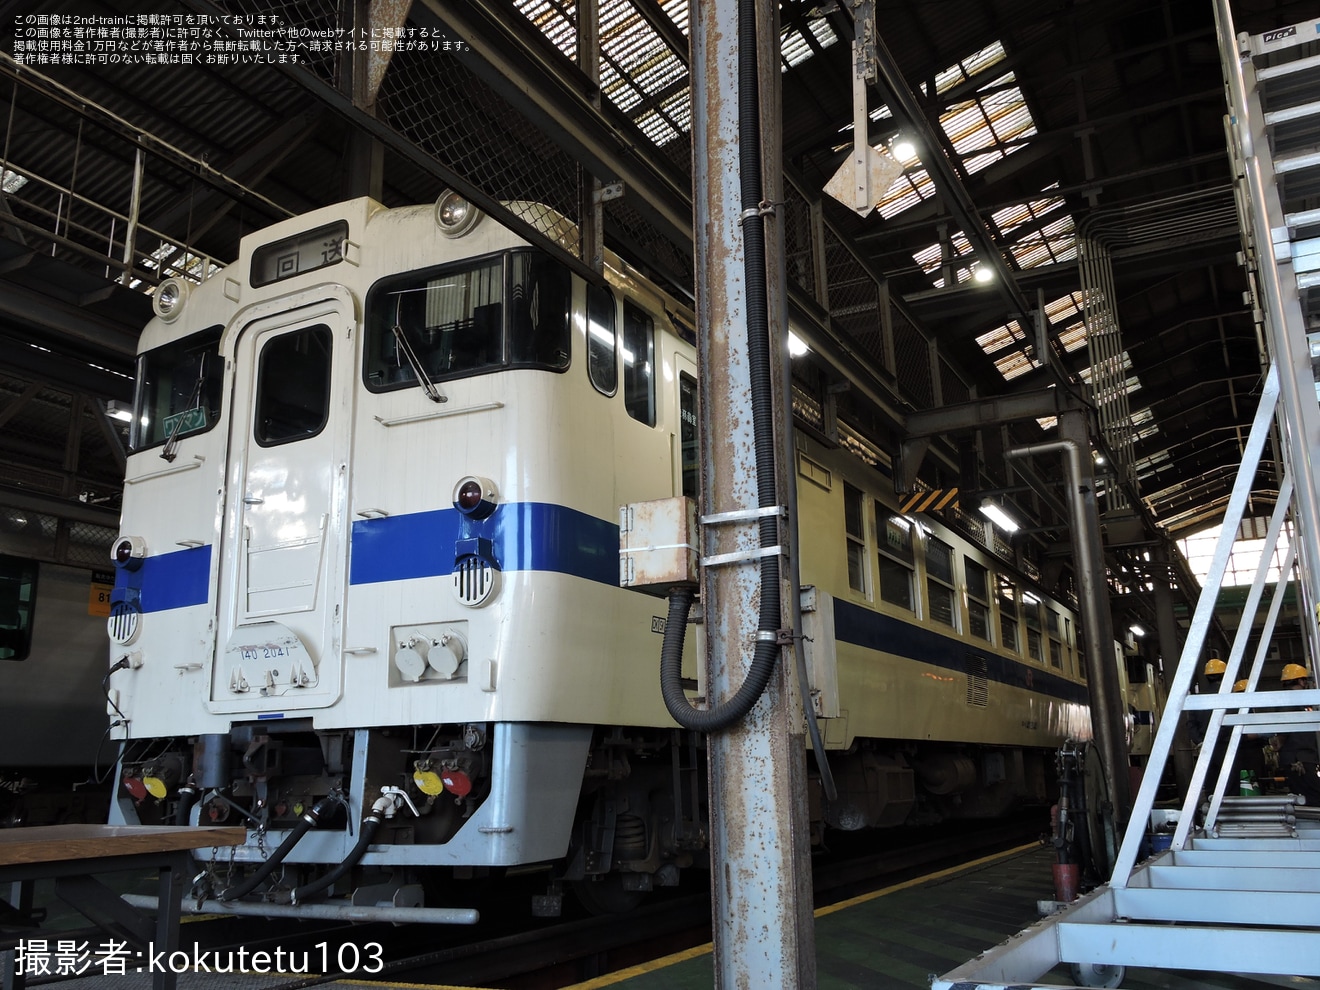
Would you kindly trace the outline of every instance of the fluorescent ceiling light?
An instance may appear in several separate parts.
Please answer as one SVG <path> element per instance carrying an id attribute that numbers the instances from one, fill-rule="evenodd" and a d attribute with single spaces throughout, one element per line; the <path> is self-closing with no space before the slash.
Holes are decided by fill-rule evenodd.
<path id="1" fill-rule="evenodd" d="M 980 512 L 1006 533 L 1010 534 L 1015 532 L 1021 527 L 1012 517 L 1007 514 L 1003 508 L 989 500 L 984 500 L 980 506 Z"/>

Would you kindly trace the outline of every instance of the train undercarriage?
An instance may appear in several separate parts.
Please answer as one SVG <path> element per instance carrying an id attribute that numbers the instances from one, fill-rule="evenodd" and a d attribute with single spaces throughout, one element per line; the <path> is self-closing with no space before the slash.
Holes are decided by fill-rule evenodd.
<path id="1" fill-rule="evenodd" d="M 703 736 L 678 730 L 519 723 L 488 723 L 319 731 L 306 720 L 238 724 L 228 734 L 130 742 L 123 759 L 112 822 L 151 825 L 245 825 L 247 844 L 212 854 L 195 893 L 222 902 L 256 897 L 268 903 L 304 904 L 330 897 L 338 889 L 384 891 L 393 904 L 421 897 L 401 892 L 535 868 L 546 872 L 546 894 L 532 898 L 534 914 L 556 915 L 567 889 L 594 912 L 627 911 L 654 888 L 676 886 L 684 870 L 708 868 L 708 786 Z M 1024 803 L 1049 803 L 1051 754 L 1024 748 L 866 740 L 828 756 L 838 793 L 830 801 L 813 766 L 808 797 L 813 844 L 821 841 L 827 828 L 849 830 L 933 824 L 953 818 L 995 818 Z"/>

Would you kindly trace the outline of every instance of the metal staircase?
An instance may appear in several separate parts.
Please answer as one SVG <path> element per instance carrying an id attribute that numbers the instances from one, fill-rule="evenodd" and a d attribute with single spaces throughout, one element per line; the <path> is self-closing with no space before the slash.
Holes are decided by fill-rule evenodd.
<path id="1" fill-rule="evenodd" d="M 1133 974 L 1132 968 L 1249 974 L 1285 978 L 1290 986 L 1319 985 L 1320 955 L 1320 809 L 1289 795 L 1239 797 L 1232 769 L 1243 738 L 1320 729 L 1320 690 L 1266 690 L 1259 682 L 1288 578 L 1294 567 L 1311 675 L 1316 672 L 1320 566 L 1320 515 L 1316 507 L 1320 449 L 1320 45 L 1320 19 L 1252 37 L 1234 33 L 1227 0 L 1215 0 L 1230 110 L 1226 128 L 1237 181 L 1245 258 L 1268 353 L 1268 374 L 1210 569 L 1169 689 L 1168 703 L 1110 882 L 1000 946 L 932 981 L 934 990 L 1068 986 L 1067 977 L 1089 986 L 1168 985 L 1166 976 Z M 1279 499 L 1218 694 L 1191 695 L 1191 686 L 1230 554 L 1267 440 L 1273 435 L 1284 466 Z M 1180 715 L 1197 710 L 1210 712 L 1205 738 L 1169 849 L 1137 864 Z M 1243 660 L 1267 581 L 1268 565 L 1287 520 L 1293 528 L 1286 561 L 1252 659 Z M 1233 694 L 1230 685 L 1246 676 L 1247 691 Z M 1215 745 L 1227 731 L 1227 746 Z"/>

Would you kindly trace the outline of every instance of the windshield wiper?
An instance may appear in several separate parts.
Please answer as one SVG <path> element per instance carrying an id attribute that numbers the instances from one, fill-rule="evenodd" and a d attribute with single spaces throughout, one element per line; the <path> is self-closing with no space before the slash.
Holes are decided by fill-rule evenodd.
<path id="1" fill-rule="evenodd" d="M 186 419 L 186 413 L 200 406 L 200 395 L 207 378 L 207 364 L 208 354 L 204 352 L 200 355 L 198 377 L 183 410 L 179 413 L 159 456 L 171 463 L 176 457 L 180 434 Z"/>
<path id="2" fill-rule="evenodd" d="M 426 373 L 418 357 L 407 338 L 400 321 L 401 305 L 401 295 L 396 303 L 396 321 L 392 330 L 397 345 L 403 352 L 419 384 L 427 396 L 436 403 L 443 403 L 447 401 L 447 397 L 442 394 Z"/>

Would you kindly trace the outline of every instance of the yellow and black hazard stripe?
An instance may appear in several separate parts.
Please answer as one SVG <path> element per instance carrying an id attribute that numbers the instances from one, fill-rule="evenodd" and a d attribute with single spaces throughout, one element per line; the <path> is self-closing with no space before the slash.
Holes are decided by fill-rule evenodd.
<path id="1" fill-rule="evenodd" d="M 946 489 L 938 489 L 913 493 L 901 502 L 899 509 L 900 514 L 941 510 L 951 505 L 957 505 L 959 491 L 957 487 Z"/>

